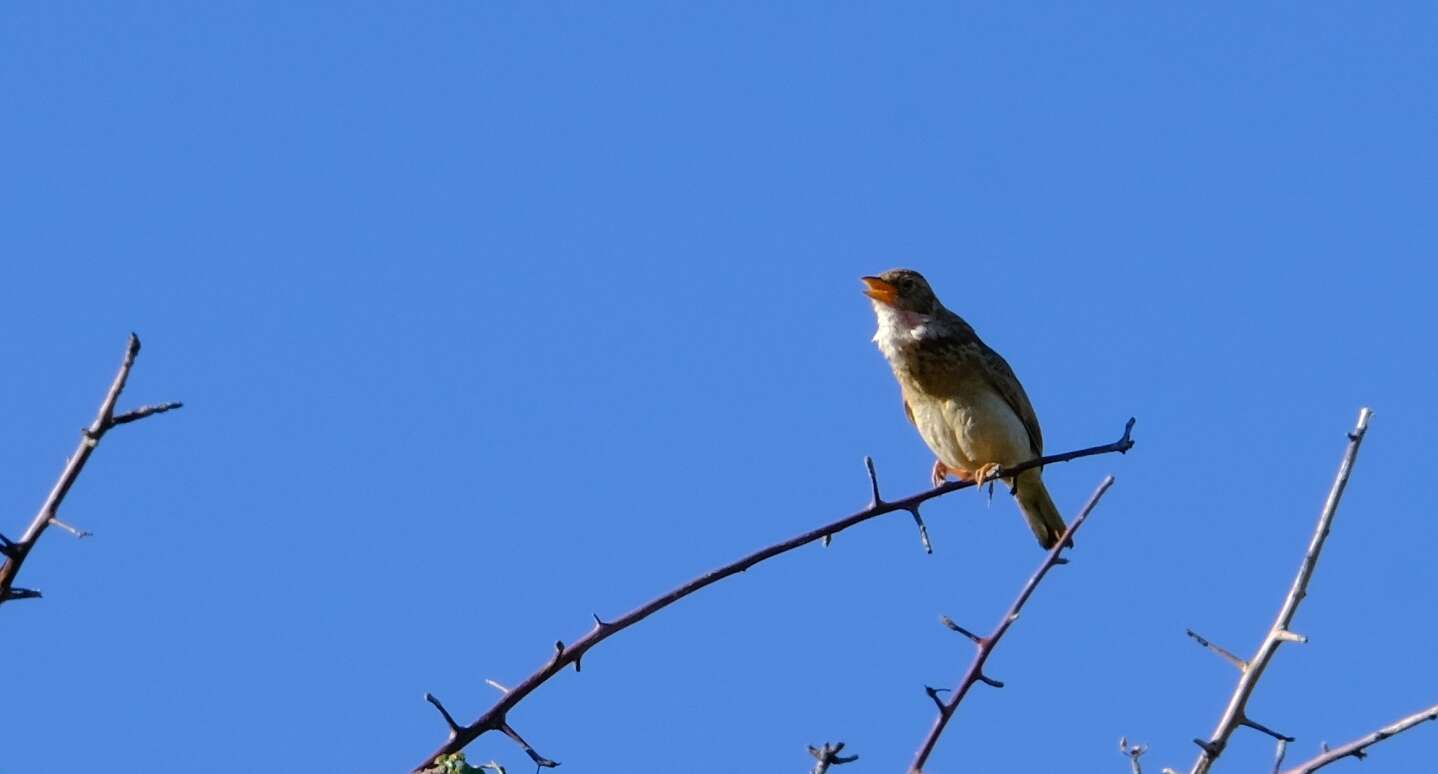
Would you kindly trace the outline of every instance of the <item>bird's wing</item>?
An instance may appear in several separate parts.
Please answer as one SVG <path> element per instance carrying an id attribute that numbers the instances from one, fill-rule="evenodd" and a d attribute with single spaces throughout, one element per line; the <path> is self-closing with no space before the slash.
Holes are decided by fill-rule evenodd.
<path id="1" fill-rule="evenodd" d="M 911 423 L 916 425 L 912 409 L 906 397 L 902 399 L 905 415 Z"/>
<path id="2" fill-rule="evenodd" d="M 1022 385 L 1005 359 L 979 340 L 979 361 L 988 382 L 1005 400 L 1022 422 L 1027 432 L 1035 456 L 1042 456 L 1043 444 L 1041 429 L 1036 414 Z"/>

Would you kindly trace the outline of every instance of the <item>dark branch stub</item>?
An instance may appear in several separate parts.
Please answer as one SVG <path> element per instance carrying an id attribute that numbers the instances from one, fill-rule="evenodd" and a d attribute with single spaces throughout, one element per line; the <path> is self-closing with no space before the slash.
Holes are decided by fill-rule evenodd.
<path id="1" fill-rule="evenodd" d="M 1240 724 L 1258 731 L 1272 737 L 1277 740 L 1287 743 L 1295 741 L 1295 738 L 1282 734 L 1252 720 L 1246 717 L 1240 719 Z"/>

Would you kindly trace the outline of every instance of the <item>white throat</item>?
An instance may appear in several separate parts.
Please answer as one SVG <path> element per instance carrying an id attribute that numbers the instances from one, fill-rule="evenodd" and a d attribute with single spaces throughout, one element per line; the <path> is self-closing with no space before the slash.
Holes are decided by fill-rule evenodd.
<path id="1" fill-rule="evenodd" d="M 930 316 L 914 312 L 902 311 L 880 301 L 872 301 L 878 323 L 878 327 L 873 339 L 882 353 L 890 363 L 895 363 L 900 356 L 902 350 L 933 334 Z"/>

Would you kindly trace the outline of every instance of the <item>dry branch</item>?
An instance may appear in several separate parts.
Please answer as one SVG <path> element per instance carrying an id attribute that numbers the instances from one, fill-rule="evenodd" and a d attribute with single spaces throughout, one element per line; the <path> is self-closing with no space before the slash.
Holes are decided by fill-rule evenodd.
<path id="1" fill-rule="evenodd" d="M 872 499 L 866 508 L 831 523 L 761 549 L 684 584 L 611 621 L 603 621 L 597 615 L 591 630 L 569 645 L 557 641 L 552 656 L 534 672 L 507 692 L 477 719 L 467 725 L 451 724 L 448 739 L 412 771 L 421 772 L 444 756 L 457 753 L 484 733 L 505 730 L 507 714 L 531 693 L 572 663 L 578 672 L 583 655 L 599 643 L 707 586 L 746 570 L 761 562 L 813 542 L 827 539 L 848 528 L 885 514 L 902 511 L 917 515 L 920 504 L 948 493 L 973 486 L 973 482 L 953 481 L 895 501 L 884 501 L 880 496 L 877 478 L 871 460 L 866 459 Z M 1112 443 L 1034 459 L 996 472 L 993 478 L 1008 477 L 1029 469 L 1095 455 L 1127 452 L 1134 444 L 1130 434 L 1136 421 L 1132 418 L 1126 423 L 1122 437 Z M 531 758 L 542 757 L 526 746 Z"/>
<path id="2" fill-rule="evenodd" d="M 1261 677 L 1282 643 L 1287 642 L 1306 642 L 1306 638 L 1293 632 L 1291 626 L 1299 605 L 1304 598 L 1367 429 L 1372 412 L 1364 407 L 1360 412 L 1356 427 L 1349 435 L 1349 441 L 1334 482 L 1320 515 L 1315 531 L 1292 586 L 1278 615 L 1255 655 L 1242 664 L 1240 677 L 1228 704 L 1212 736 L 1208 740 L 1194 739 L 1200 749 L 1200 754 L 1190 774 L 1205 774 L 1222 753 L 1234 731 L 1241 726 L 1247 726 L 1281 740 L 1293 740 L 1253 721 L 1246 716 L 1246 705 Z"/>
<path id="3" fill-rule="evenodd" d="M 938 715 L 918 751 L 909 769 L 910 774 L 920 774 L 949 721 L 973 685 L 979 681 L 995 687 L 1003 687 L 1001 683 L 985 675 L 983 669 L 994 648 L 1017 619 L 1023 607 L 1051 568 L 1061 563 L 1061 555 L 1066 547 L 1072 545 L 1072 537 L 1087 519 L 1093 509 L 1115 480 L 1112 475 L 1104 479 L 1086 504 L 1020 591 L 1018 596 L 992 632 L 987 637 L 978 637 L 944 618 L 946 625 L 973 640 L 976 646 L 976 652 L 962 679 L 946 701 L 939 700 L 936 689 L 928 688 L 928 693 L 938 706 Z M 1137 765 L 1137 757 L 1132 760 Z"/>
<path id="4" fill-rule="evenodd" d="M 1366 748 L 1427 721 L 1438 720 L 1438 705 L 1434 705 L 1402 719 L 1392 724 L 1339 747 L 1327 750 L 1322 754 L 1287 770 L 1283 774 L 1307 774 L 1349 756 L 1362 760 L 1366 755 Z"/>
<path id="5" fill-rule="evenodd" d="M 69 458 L 59 478 L 23 536 L 17 542 L 0 535 L 0 552 L 6 559 L 0 567 L 0 604 L 11 600 L 40 597 L 40 591 L 12 586 L 26 558 L 48 526 L 54 524 L 70 530 L 78 537 L 89 535 L 73 529 L 56 518 L 60 506 L 102 438 L 114 427 L 179 408 L 183 405 L 177 402 L 147 406 L 119 415 L 115 415 L 115 406 L 125 386 L 141 346 L 138 337 L 131 333 L 122 364 L 107 393 L 93 422 L 82 431 L 82 437 L 76 450 Z"/>

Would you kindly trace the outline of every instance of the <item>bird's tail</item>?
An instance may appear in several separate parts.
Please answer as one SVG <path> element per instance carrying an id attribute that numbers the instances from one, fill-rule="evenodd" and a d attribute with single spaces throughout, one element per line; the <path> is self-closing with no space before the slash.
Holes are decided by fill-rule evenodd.
<path id="1" fill-rule="evenodd" d="M 1045 549 L 1051 549 L 1067 528 L 1062 516 L 1053 502 L 1043 483 L 1039 469 L 1030 469 L 1018 475 L 1014 480 L 1012 493 L 1041 546 Z"/>

